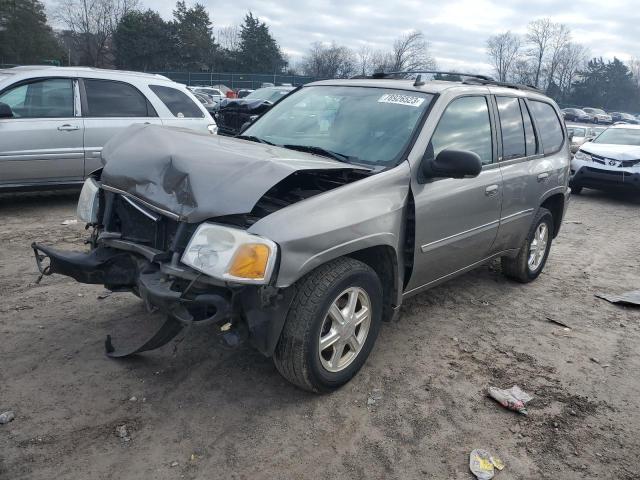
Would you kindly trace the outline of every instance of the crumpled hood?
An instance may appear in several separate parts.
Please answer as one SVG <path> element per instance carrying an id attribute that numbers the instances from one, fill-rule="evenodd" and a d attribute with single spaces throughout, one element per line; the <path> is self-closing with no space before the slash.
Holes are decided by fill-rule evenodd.
<path id="1" fill-rule="evenodd" d="M 175 213 L 189 223 L 200 222 L 210 218 L 226 215 L 249 213 L 260 198 L 273 186 L 295 172 L 305 170 L 367 170 L 366 168 L 342 163 L 313 155 L 264 144 L 182 129 L 148 125 L 133 125 L 112 138 L 103 148 L 102 159 L 104 166 L 101 178 L 103 184 L 128 193 L 162 209 Z"/>
<path id="2" fill-rule="evenodd" d="M 640 159 L 640 146 L 621 145 L 613 144 L 600 144 L 591 142 L 584 144 L 581 148 L 582 151 L 589 153 L 616 160 L 636 160 Z"/>

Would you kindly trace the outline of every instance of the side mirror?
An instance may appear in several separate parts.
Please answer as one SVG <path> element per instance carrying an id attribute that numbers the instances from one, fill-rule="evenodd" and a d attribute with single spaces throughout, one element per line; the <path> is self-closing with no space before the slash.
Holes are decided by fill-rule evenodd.
<path id="1" fill-rule="evenodd" d="M 0 118 L 12 118 L 15 116 L 14 115 L 10 106 L 4 103 L 0 103 Z"/>
<path id="2" fill-rule="evenodd" d="M 431 178 L 454 178 L 458 179 L 478 177 L 482 169 L 482 162 L 478 154 L 474 152 L 463 150 L 455 150 L 445 149 L 438 154 L 435 159 L 422 158 L 421 170 L 422 178 L 426 179 Z"/>

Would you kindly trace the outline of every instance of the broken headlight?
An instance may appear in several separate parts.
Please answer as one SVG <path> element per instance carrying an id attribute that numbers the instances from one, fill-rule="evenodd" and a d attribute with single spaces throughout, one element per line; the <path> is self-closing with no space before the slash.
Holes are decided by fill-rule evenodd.
<path id="1" fill-rule="evenodd" d="M 227 281 L 242 283 L 264 284 L 268 283 L 273 270 L 277 253 L 277 245 L 270 240 L 249 233 L 244 230 L 208 223 L 201 224 L 192 237 L 183 254 L 182 259 L 183 263 L 209 276 Z"/>
<path id="2" fill-rule="evenodd" d="M 99 195 L 99 187 L 96 181 L 90 177 L 85 182 L 82 188 L 77 207 L 77 216 L 80 221 L 87 223 L 94 224 L 98 223 Z"/>

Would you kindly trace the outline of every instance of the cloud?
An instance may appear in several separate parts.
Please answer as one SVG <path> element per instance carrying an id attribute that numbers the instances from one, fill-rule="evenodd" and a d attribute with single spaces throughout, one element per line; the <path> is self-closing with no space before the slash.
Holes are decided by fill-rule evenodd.
<path id="1" fill-rule="evenodd" d="M 413 29 L 423 31 L 431 45 L 431 53 L 438 61 L 440 68 L 489 72 L 484 46 L 489 35 L 508 30 L 524 34 L 528 22 L 537 18 L 549 17 L 554 21 L 566 23 L 572 30 L 574 39 L 588 47 L 594 56 L 610 57 L 615 55 L 623 59 L 640 56 L 639 29 L 640 11 L 635 0 L 585 0 L 570 2 L 559 0 L 509 0 L 451 0 L 444 2 L 423 0 L 348 2 L 337 0 L 199 0 L 209 11 L 215 30 L 227 26 L 241 23 L 244 15 L 249 10 L 269 24 L 272 32 L 283 49 L 295 64 L 314 41 L 334 42 L 357 49 L 366 43 L 373 48 L 388 48 L 399 35 Z M 171 18 L 175 0 L 141 0 L 142 7 L 157 10 L 165 18 Z M 53 8 L 56 0 L 45 0 L 46 7 Z"/>

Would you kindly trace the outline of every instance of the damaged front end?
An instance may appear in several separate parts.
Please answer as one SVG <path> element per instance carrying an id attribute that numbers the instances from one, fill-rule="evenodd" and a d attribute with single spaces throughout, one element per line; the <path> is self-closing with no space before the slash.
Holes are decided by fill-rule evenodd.
<path id="1" fill-rule="evenodd" d="M 132 292 L 143 300 L 149 312 L 158 312 L 165 320 L 133 345 L 129 338 L 106 337 L 106 350 L 110 357 L 121 357 L 161 347 L 186 328 L 209 327 L 219 334 L 224 344 L 235 347 L 247 339 L 263 354 L 270 356 L 275 349 L 293 294 L 293 287 L 276 288 L 275 283 L 280 257 L 277 243 L 246 231 L 257 220 L 289 205 L 364 177 L 366 170 L 298 157 L 294 162 L 276 161 L 269 163 L 237 152 L 243 149 L 259 153 L 255 146 L 232 140 L 237 162 L 232 170 L 230 161 L 198 164 L 189 160 L 205 154 L 185 153 L 172 130 L 161 131 L 132 128 L 128 135 L 142 137 L 129 144 L 130 137 L 121 138 L 117 148 L 104 148 L 108 159 L 103 170 L 86 181 L 78 205 L 78 216 L 91 230 L 89 252 L 67 252 L 36 243 L 32 245 L 40 275 L 62 274 L 86 284 L 100 284 L 114 292 Z M 136 155 L 126 145 L 146 144 L 152 152 L 137 152 L 137 163 L 126 161 Z M 203 149 L 210 144 L 198 144 L 202 137 L 194 137 L 188 148 Z M 264 171 L 261 177 L 242 175 L 250 167 Z M 234 178 L 235 190 L 230 183 Z"/>

